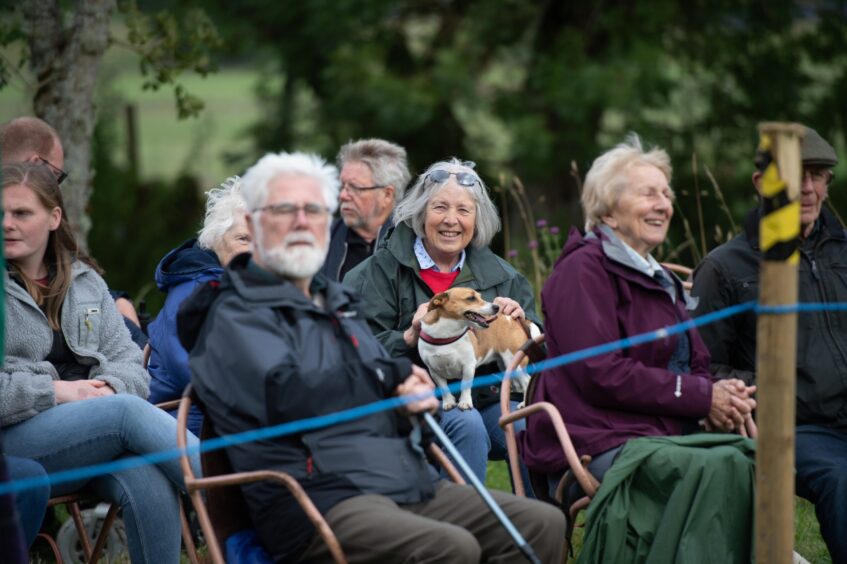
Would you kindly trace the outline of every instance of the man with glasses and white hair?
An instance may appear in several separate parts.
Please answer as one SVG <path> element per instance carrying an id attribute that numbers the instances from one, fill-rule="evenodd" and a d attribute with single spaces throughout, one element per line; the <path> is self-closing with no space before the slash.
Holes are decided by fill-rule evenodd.
<path id="1" fill-rule="evenodd" d="M 796 439 L 796 489 L 798 494 L 814 503 L 822 534 L 834 562 L 847 562 L 847 449 L 847 312 L 802 312 L 798 321 Z M 799 302 L 847 302 L 847 236 L 835 215 L 823 207 L 838 159 L 834 148 L 812 128 L 806 128 L 801 150 L 803 173 L 800 197 L 801 235 L 799 273 Z M 748 215 L 743 232 L 727 243 L 714 249 L 695 270 L 692 294 L 700 300 L 694 315 L 701 315 L 758 298 L 760 253 L 759 242 L 760 209 L 755 209 Z M 701 335 L 712 355 L 712 371 L 721 377 L 742 379 L 749 385 L 756 382 L 756 314 L 749 312 L 700 327 Z M 751 176 L 757 192 L 761 193 L 762 172 L 757 171 Z"/>
<path id="2" fill-rule="evenodd" d="M 337 159 L 340 169 L 339 217 L 332 223 L 330 246 L 322 272 L 331 279 L 341 281 L 346 273 L 370 256 L 393 224 L 390 218 L 395 205 L 403 197 L 404 191 L 411 178 L 407 165 L 406 151 L 403 147 L 381 139 L 364 139 L 350 142 L 341 147 Z"/>
<path id="3" fill-rule="evenodd" d="M 329 243 L 329 218 L 337 203 L 337 170 L 314 155 L 279 153 L 265 156 L 243 176 L 242 189 L 255 250 L 253 256 L 244 253 L 232 260 L 216 289 L 209 285 L 189 298 L 179 317 L 180 338 L 190 353 L 191 378 L 217 432 L 223 435 L 303 420 L 377 402 L 388 397 L 430 394 L 434 387 L 425 371 L 404 358 L 390 358 L 368 327 L 358 296 L 350 289 L 319 273 Z M 428 465 L 418 442 L 408 435 L 409 424 L 402 417 L 437 409 L 438 399 L 428 396 L 414 400 L 401 410 L 381 411 L 340 424 L 227 448 L 234 471 L 283 470 L 298 479 L 336 535 L 350 562 L 440 562 L 517 561 L 521 554 L 472 487 L 438 480 Z M 330 561 L 327 547 L 285 487 L 267 481 L 241 486 L 260 541 L 274 561 Z M 562 514 L 551 506 L 493 491 L 494 497 L 544 562 L 561 562 L 564 522 Z"/>

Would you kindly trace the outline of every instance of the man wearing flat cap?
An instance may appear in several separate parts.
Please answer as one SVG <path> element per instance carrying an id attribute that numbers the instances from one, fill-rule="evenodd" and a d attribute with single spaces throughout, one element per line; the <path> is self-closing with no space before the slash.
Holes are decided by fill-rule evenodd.
<path id="1" fill-rule="evenodd" d="M 847 562 L 847 403 L 847 312 L 805 312 L 799 315 L 797 340 L 796 469 L 796 492 L 814 503 L 822 534 L 834 562 Z M 847 235 L 834 214 L 823 207 L 838 159 L 833 147 L 814 130 L 807 128 L 801 147 L 803 173 L 800 197 L 801 233 L 799 273 L 799 302 L 847 302 Z M 714 249 L 695 270 L 692 294 L 700 299 L 694 315 L 701 315 L 758 298 L 758 280 L 761 255 L 759 244 L 760 209 L 755 209 L 747 217 L 744 231 L 729 242 Z M 700 327 L 700 332 L 712 355 L 712 370 L 720 377 L 740 378 L 749 384 L 755 382 L 756 313 L 749 312 Z M 751 177 L 758 192 L 761 187 L 762 173 L 756 170 Z"/>

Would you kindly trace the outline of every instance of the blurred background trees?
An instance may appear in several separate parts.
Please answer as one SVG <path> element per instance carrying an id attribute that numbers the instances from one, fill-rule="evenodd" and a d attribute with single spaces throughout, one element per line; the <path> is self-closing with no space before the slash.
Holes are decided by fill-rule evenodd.
<path id="1" fill-rule="evenodd" d="M 163 253 L 197 229 L 201 216 L 203 190 L 244 169 L 266 151 L 311 150 L 332 158 L 343 141 L 366 136 L 385 137 L 406 146 L 416 173 L 435 160 L 454 155 L 475 161 L 488 185 L 505 187 L 496 197 L 513 226 L 497 251 L 521 250 L 532 240 L 518 227 L 520 216 L 511 195 L 515 176 L 521 179 L 534 214 L 564 229 L 582 223 L 578 202 L 579 180 L 596 156 L 632 131 L 672 153 L 678 208 L 670 243 L 663 253 L 693 266 L 707 249 L 724 240 L 754 202 L 750 179 L 757 121 L 794 120 L 813 126 L 847 159 L 847 1 L 619 1 L 591 2 L 496 0 L 312 0 L 305 2 L 186 0 L 179 2 L 138 1 L 138 14 L 149 17 L 200 13 L 222 42 L 201 53 L 203 73 L 217 63 L 221 70 L 204 81 L 184 75 L 178 93 L 190 91 L 207 105 L 195 120 L 179 124 L 172 99 L 156 98 L 157 114 L 139 101 L 139 66 L 150 62 L 127 54 L 104 66 L 99 76 L 97 132 L 94 137 L 91 248 L 107 268 L 111 285 L 137 292 L 151 289 L 153 268 Z M 6 29 L 3 56 L 9 86 L 0 92 L 0 120 L 31 111 L 9 97 L 33 98 L 11 71 L 24 49 Z M 140 159 L 130 156 L 124 106 L 128 102 L 140 104 L 137 123 Z M 111 28 L 113 38 L 132 30 L 131 13 L 120 1 Z M 191 26 L 174 28 L 175 43 L 184 54 L 194 43 Z M 831 194 L 836 209 L 843 201 L 839 167 Z"/>

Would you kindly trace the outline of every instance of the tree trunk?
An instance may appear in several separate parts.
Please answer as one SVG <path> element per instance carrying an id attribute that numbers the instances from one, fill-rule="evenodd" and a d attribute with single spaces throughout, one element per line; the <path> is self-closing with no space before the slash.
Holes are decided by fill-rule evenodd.
<path id="1" fill-rule="evenodd" d="M 70 175 L 63 185 L 64 201 L 68 217 L 82 248 L 87 249 L 87 236 L 91 226 L 87 210 L 93 176 L 91 160 L 91 144 L 96 120 L 94 98 L 98 65 L 109 44 L 109 27 L 116 0 L 83 0 L 73 3 L 74 9 L 63 10 L 58 0 L 29 0 L 23 3 L 23 14 L 28 27 L 31 67 L 38 81 L 33 103 L 35 114 L 55 128 L 61 138 L 65 156 L 65 169 Z"/>

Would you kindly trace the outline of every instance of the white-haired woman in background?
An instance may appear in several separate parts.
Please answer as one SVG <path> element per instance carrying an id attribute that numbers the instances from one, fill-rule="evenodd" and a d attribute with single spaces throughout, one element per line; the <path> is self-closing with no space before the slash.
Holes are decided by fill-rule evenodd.
<path id="1" fill-rule="evenodd" d="M 420 366 L 424 366 L 417 352 L 420 324 L 428 302 L 434 295 L 452 287 L 468 287 L 479 291 L 485 299 L 499 304 L 503 314 L 518 318 L 526 317 L 540 326 L 532 288 L 526 278 L 507 262 L 493 253 L 488 245 L 501 226 L 498 213 L 472 163 L 453 159 L 432 164 L 418 179 L 394 212 L 396 226 L 386 242 L 370 258 L 348 273 L 343 282 L 362 294 L 365 311 L 371 328 L 392 356 L 407 356 Z M 444 412 L 442 423 L 446 431 L 478 477 L 484 481 L 488 459 L 503 459 L 505 455 L 505 437 L 498 424 L 500 411 L 498 391 L 487 388 L 474 390 L 474 408 L 469 410 L 453 409 Z M 497 372 L 498 368 L 494 365 L 476 373 Z"/>
<path id="2" fill-rule="evenodd" d="M 164 306 L 149 328 L 150 345 L 152 349 L 148 369 L 151 376 L 149 401 L 156 403 L 178 399 L 189 382 L 188 355 L 178 340 L 176 320 L 180 305 L 196 286 L 206 281 L 219 279 L 223 272 L 223 268 L 236 255 L 251 250 L 251 240 L 245 221 L 246 208 L 241 196 L 239 176 L 232 176 L 218 187 L 207 192 L 206 212 L 203 226 L 196 239 L 191 239 L 166 254 L 157 267 L 155 277 L 159 289 L 167 294 Z M 202 417 L 197 410 L 189 414 L 189 429 L 198 436 Z"/>

